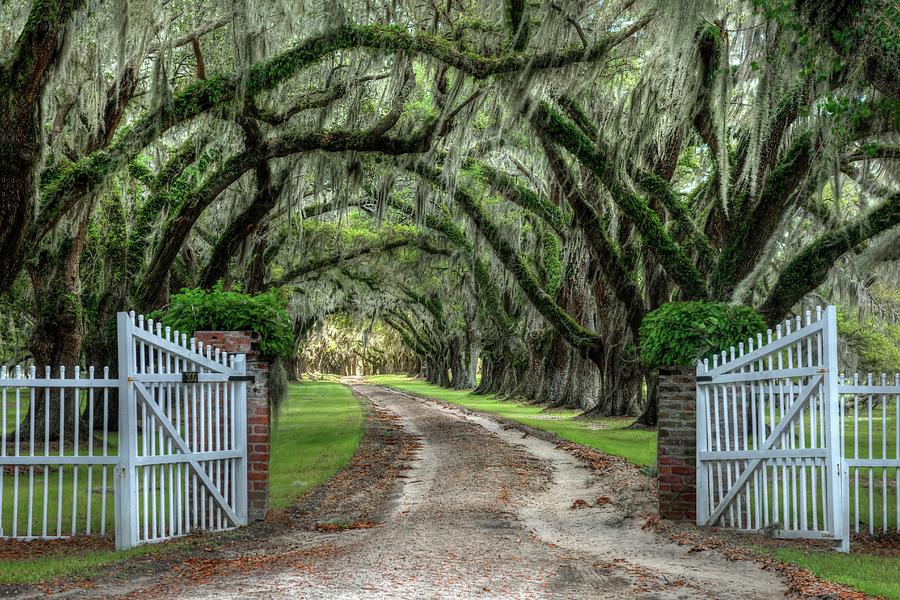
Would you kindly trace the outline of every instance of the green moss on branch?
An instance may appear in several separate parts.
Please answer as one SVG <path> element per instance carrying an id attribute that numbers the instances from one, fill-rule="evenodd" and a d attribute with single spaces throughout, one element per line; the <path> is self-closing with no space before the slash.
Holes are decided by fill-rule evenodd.
<path id="1" fill-rule="evenodd" d="M 575 319 L 556 304 L 543 288 L 529 261 L 513 249 L 490 218 L 479 201 L 468 190 L 462 183 L 455 187 L 453 195 L 455 202 L 462 208 L 484 237 L 504 266 L 515 278 L 523 292 L 537 311 L 553 325 L 570 345 L 587 356 L 595 357 L 599 352 L 601 340 L 599 335 L 581 326 Z M 442 179 L 441 172 L 422 162 L 410 164 L 410 169 L 435 185 L 441 185 Z"/>
<path id="2" fill-rule="evenodd" d="M 808 130 L 796 139 L 778 165 L 766 179 L 759 199 L 753 207 L 738 215 L 739 222 L 730 242 L 721 253 L 711 277 L 713 297 L 721 299 L 727 298 L 739 282 L 751 272 L 777 224 L 800 181 L 807 175 L 812 151 L 811 134 Z"/>
<path id="3" fill-rule="evenodd" d="M 532 115 L 532 124 L 540 132 L 567 150 L 581 163 L 594 173 L 603 183 L 616 203 L 629 217 L 640 233 L 643 241 L 675 283 L 680 286 L 685 297 L 692 299 L 704 299 L 708 294 L 706 283 L 702 275 L 683 250 L 668 234 L 658 216 L 648 205 L 644 199 L 633 192 L 619 179 L 610 158 L 599 145 L 595 144 L 574 124 L 546 103 L 541 102 Z"/>
<path id="4" fill-rule="evenodd" d="M 782 270 L 778 280 L 759 310 L 768 322 L 773 324 L 781 321 L 804 296 L 814 290 L 825 281 L 829 271 L 840 257 L 849 252 L 857 252 L 867 240 L 900 224 L 900 193 L 895 193 L 876 209 L 837 229 L 824 234 L 808 245 Z"/>
<path id="5" fill-rule="evenodd" d="M 290 79 L 303 69 L 338 51 L 362 48 L 427 55 L 454 67 L 474 78 L 481 79 L 525 69 L 545 69 L 562 67 L 576 63 L 600 60 L 616 45 L 646 25 L 653 15 L 649 14 L 627 28 L 604 36 L 587 49 L 580 46 L 546 51 L 512 51 L 494 56 L 485 56 L 461 49 L 446 39 L 421 32 L 412 32 L 399 26 L 350 24 L 314 37 L 266 61 L 254 65 L 246 72 L 215 75 L 192 84 L 176 94 L 172 100 L 137 120 L 133 126 L 119 133 L 108 148 L 91 154 L 60 174 L 53 185 L 42 190 L 41 225 L 35 232 L 40 239 L 87 193 L 90 187 L 101 184 L 154 140 L 173 127 L 234 99 L 241 86 L 250 97 L 270 90 Z"/>
<path id="6" fill-rule="evenodd" d="M 565 238 L 568 234 L 569 224 L 561 209 L 546 198 L 520 183 L 513 177 L 496 169 L 477 159 L 469 158 L 464 164 L 465 173 L 487 183 L 498 191 L 504 198 L 533 213 L 544 221 L 561 237 Z"/>

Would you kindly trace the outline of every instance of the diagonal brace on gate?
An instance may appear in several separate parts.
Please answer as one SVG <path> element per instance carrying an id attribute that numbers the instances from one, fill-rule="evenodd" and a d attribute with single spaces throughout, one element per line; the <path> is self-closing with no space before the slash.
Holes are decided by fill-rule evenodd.
<path id="1" fill-rule="evenodd" d="M 813 392 L 823 383 L 824 373 L 820 373 L 811 379 L 801 391 L 797 399 L 790 407 L 788 411 L 766 439 L 759 450 L 763 451 L 772 449 L 776 441 L 783 435 L 790 424 L 807 404 L 812 396 Z M 742 472 L 726 495 L 709 517 L 704 525 L 708 527 L 715 524 L 734 499 L 741 491 L 746 483 L 763 460 L 761 457 L 748 460 L 746 467 Z"/>
<path id="2" fill-rule="evenodd" d="M 155 401 L 149 391 L 141 381 L 132 381 L 134 386 L 141 396 L 143 401 L 156 417 L 158 421 L 183 455 L 186 463 L 190 465 L 202 483 L 208 490 L 234 526 L 238 526 L 242 524 L 239 519 L 217 487 L 211 480 L 197 459 L 193 457 L 192 452 L 159 405 Z"/>

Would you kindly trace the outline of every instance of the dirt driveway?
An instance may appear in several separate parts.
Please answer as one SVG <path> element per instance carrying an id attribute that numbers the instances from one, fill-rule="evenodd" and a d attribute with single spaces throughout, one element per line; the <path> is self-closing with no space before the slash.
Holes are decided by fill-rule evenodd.
<path id="1" fill-rule="evenodd" d="M 715 552 L 692 552 L 643 527 L 645 521 L 629 503 L 628 494 L 605 478 L 600 481 L 584 463 L 556 445 L 489 419 L 380 387 L 356 383 L 351 387 L 384 414 L 389 412 L 398 425 L 418 438 L 418 447 L 405 462 L 393 494 L 383 493 L 380 524 L 333 533 L 292 528 L 241 545 L 229 562 L 190 582 L 178 576 L 179 569 L 119 587 L 101 583 L 92 589 L 72 590 L 71 596 L 129 594 L 136 597 L 223 598 L 675 598 L 783 598 L 785 587 L 774 573 L 763 571 L 754 562 L 730 561 Z M 351 492 L 327 492 L 315 502 L 338 507 Z"/>
<path id="2" fill-rule="evenodd" d="M 774 574 L 762 571 L 754 563 L 729 561 L 712 552 L 693 553 L 641 528 L 642 519 L 625 517 L 613 503 L 584 507 L 603 497 L 616 497 L 617 490 L 603 489 L 581 462 L 549 442 L 506 429 L 496 422 L 375 386 L 355 385 L 353 390 L 401 418 L 402 425 L 420 437 L 421 447 L 384 523 L 374 528 L 333 534 L 332 551 L 300 568 L 289 568 L 263 574 L 237 573 L 190 590 L 190 596 L 200 598 L 248 597 L 371 598 L 491 597 L 502 598 L 618 598 L 628 596 L 652 598 L 782 598 L 786 590 Z"/>

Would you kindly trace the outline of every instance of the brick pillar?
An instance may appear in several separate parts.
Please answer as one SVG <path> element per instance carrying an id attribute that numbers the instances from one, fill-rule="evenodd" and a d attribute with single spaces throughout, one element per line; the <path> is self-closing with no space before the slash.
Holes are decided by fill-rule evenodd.
<path id="1" fill-rule="evenodd" d="M 269 511 L 269 463 L 270 447 L 269 443 L 270 421 L 268 395 L 268 386 L 270 363 L 259 356 L 258 336 L 249 331 L 201 331 L 195 333 L 195 339 L 226 351 L 230 354 L 246 354 L 247 374 L 254 376 L 254 381 L 247 384 L 247 441 L 248 463 L 247 467 L 248 481 L 248 517 L 250 521 L 265 519 Z"/>
<path id="2" fill-rule="evenodd" d="M 249 383 L 247 388 L 248 448 L 248 517 L 250 521 L 264 520 L 269 512 L 269 470 L 270 448 L 270 419 L 268 395 L 268 387 L 270 363 L 260 358 L 258 351 L 247 354 L 247 372 L 255 378 L 253 383 Z"/>
<path id="3" fill-rule="evenodd" d="M 659 376 L 658 449 L 658 491 L 659 513 L 662 518 L 677 520 L 696 520 L 696 371 L 694 367 L 678 367 L 660 367 Z"/>

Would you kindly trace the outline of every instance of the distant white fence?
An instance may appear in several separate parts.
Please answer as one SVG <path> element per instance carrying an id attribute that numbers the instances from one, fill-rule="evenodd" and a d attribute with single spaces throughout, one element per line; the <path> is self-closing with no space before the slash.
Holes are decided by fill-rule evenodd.
<path id="1" fill-rule="evenodd" d="M 0 370 L 0 538 L 49 539 L 82 534 L 104 534 L 114 529 L 117 548 L 168 539 L 200 529 L 226 529 L 247 523 L 246 365 L 244 355 L 229 355 L 132 313 L 118 313 L 119 376 L 111 379 L 108 368 L 87 370 L 59 368 L 55 373 L 50 369 Z"/>
<path id="2" fill-rule="evenodd" d="M 702 362 L 697 369 L 697 519 L 699 525 L 769 532 L 779 537 L 834 539 L 847 551 L 851 532 L 898 532 L 900 517 L 900 437 L 898 432 L 900 376 L 845 377 L 838 373 L 838 338 L 835 306 L 788 321 L 756 338 Z"/>

